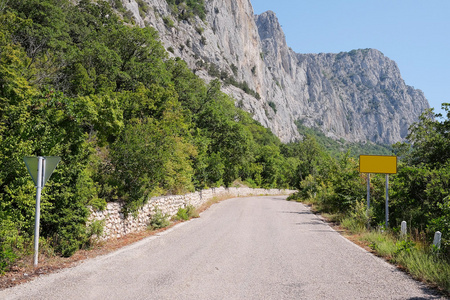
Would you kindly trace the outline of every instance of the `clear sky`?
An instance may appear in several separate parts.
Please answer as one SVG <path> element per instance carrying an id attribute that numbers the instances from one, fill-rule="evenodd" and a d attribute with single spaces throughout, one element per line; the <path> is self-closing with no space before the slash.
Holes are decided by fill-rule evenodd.
<path id="1" fill-rule="evenodd" d="M 450 103 L 450 0 L 276 0 L 250 0 L 252 4 L 255 14 L 260 14 L 268 10 L 275 12 L 286 36 L 288 46 L 298 53 L 336 53 L 356 49 L 373 48 L 379 50 L 386 56 L 396 62 L 406 84 L 423 91 L 431 106 L 437 112 L 441 112 L 441 103 Z"/>

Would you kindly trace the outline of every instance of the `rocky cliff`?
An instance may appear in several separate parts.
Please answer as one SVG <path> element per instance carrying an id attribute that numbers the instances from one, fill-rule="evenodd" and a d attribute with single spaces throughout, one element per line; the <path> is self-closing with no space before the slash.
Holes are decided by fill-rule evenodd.
<path id="1" fill-rule="evenodd" d="M 334 54 L 298 54 L 290 49 L 275 14 L 270 11 L 254 16 L 250 0 L 205 0 L 206 16 L 203 21 L 197 16 L 181 20 L 165 0 L 125 0 L 124 4 L 133 14 L 138 26 L 153 26 L 160 34 L 160 38 L 170 53 L 185 60 L 196 74 L 207 81 L 218 77 L 224 82 L 223 91 L 236 98 L 236 104 L 252 114 L 263 125 L 269 128 L 284 142 L 301 138 L 297 130 L 296 122 L 322 130 L 326 135 L 336 139 L 342 138 L 349 141 L 367 141 L 390 144 L 404 139 L 409 125 L 417 119 L 421 112 L 429 106 L 422 92 L 405 84 L 395 63 L 375 49 L 356 50 Z M 143 12 L 143 3 L 147 3 L 150 8 Z"/>

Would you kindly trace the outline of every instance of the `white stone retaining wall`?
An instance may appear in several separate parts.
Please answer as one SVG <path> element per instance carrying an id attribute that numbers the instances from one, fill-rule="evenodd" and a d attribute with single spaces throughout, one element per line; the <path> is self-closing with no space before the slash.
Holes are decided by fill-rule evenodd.
<path id="1" fill-rule="evenodd" d="M 138 210 L 136 217 L 130 214 L 125 218 L 122 212 L 122 205 L 118 203 L 108 203 L 106 209 L 102 211 L 96 211 L 91 209 L 91 214 L 89 219 L 89 223 L 98 220 L 103 222 L 103 233 L 100 239 L 105 240 L 113 238 L 117 238 L 133 232 L 137 232 L 141 230 L 146 229 L 152 216 L 155 212 L 156 206 L 163 214 L 167 214 L 171 217 L 177 214 L 179 207 L 184 208 L 190 204 L 197 208 L 214 197 L 228 196 L 235 197 L 257 195 L 282 195 L 291 194 L 295 192 L 294 190 L 266 189 L 256 189 L 244 187 L 234 188 L 228 188 L 221 187 L 217 188 L 213 188 L 197 192 L 184 195 L 179 195 L 155 197 L 151 198 L 142 208 Z"/>

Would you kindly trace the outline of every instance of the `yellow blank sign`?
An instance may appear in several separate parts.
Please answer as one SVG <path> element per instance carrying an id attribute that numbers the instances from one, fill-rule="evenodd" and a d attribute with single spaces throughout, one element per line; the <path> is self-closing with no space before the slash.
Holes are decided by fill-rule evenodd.
<path id="1" fill-rule="evenodd" d="M 390 156 L 368 155 L 360 155 L 360 173 L 372 173 L 393 174 L 397 174 L 397 156 Z"/>

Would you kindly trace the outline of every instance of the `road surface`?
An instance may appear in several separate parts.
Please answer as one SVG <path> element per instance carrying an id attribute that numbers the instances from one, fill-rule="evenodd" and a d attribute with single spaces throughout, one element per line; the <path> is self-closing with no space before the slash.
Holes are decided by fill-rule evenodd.
<path id="1" fill-rule="evenodd" d="M 267 196 L 229 199 L 213 206 L 202 214 L 200 218 L 177 225 L 171 229 L 110 254 L 86 261 L 75 267 L 53 274 L 43 276 L 31 282 L 0 292 L 0 299 L 226 299 L 439 299 L 440 297 L 396 268 L 345 239 L 300 203 L 286 201 L 284 196 Z"/>

